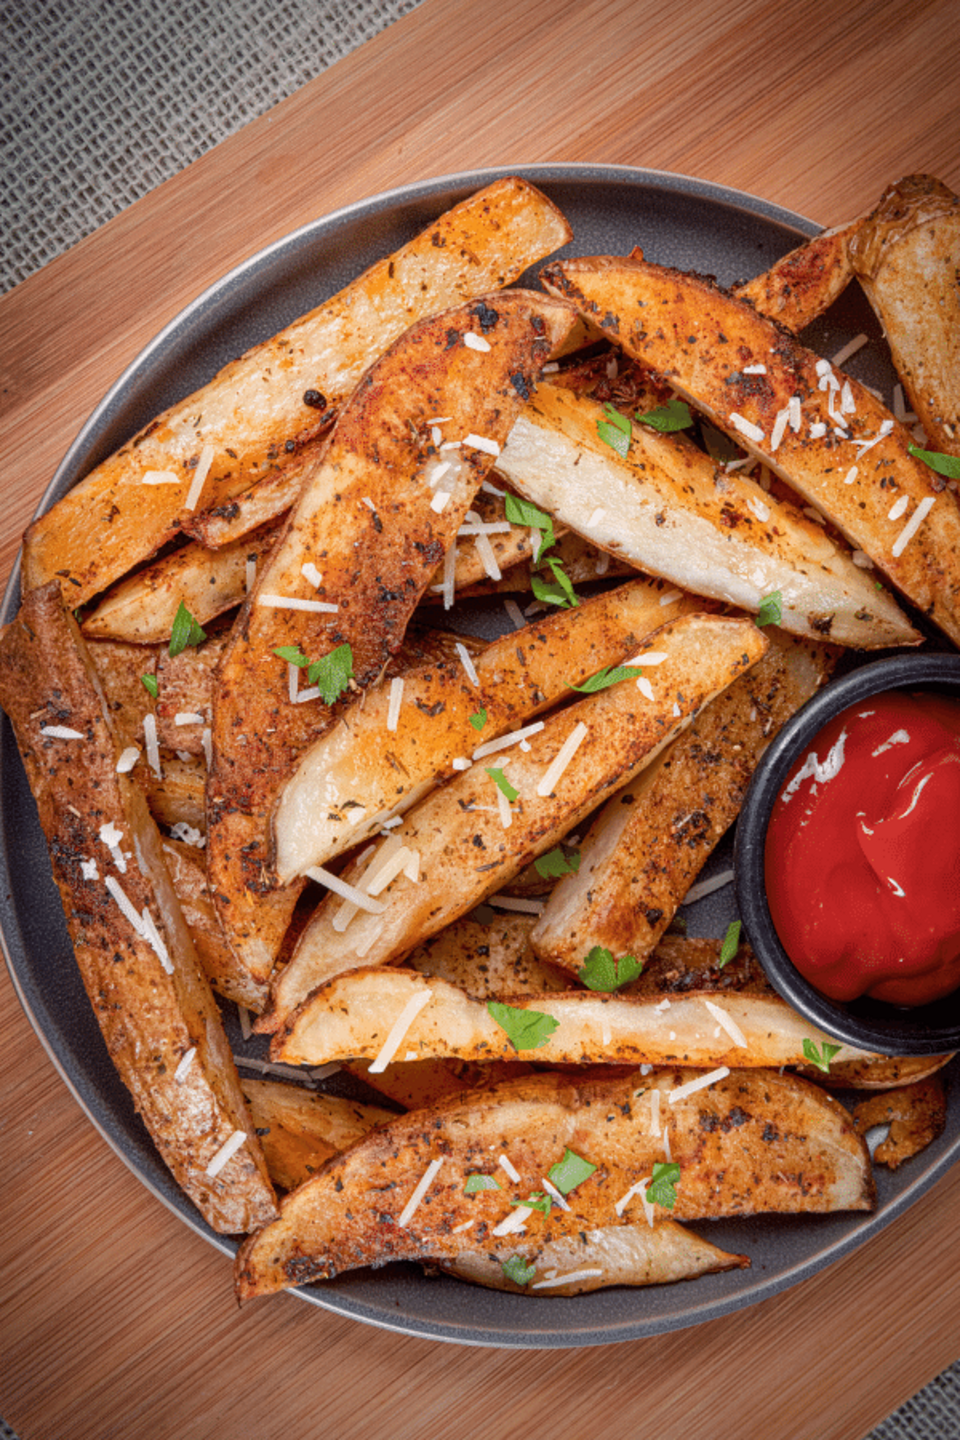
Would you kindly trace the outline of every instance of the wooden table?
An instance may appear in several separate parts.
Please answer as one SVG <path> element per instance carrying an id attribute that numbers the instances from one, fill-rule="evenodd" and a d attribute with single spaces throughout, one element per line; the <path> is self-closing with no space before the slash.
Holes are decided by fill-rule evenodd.
<path id="1" fill-rule="evenodd" d="M 956 119 L 960 23 L 953 0 L 872 0 L 787 7 L 768 0 L 692 1 L 675 9 L 622 0 L 522 0 L 508 7 L 465 0 L 431 0 L 0 300 L 3 510 L 0 520 L 0 567 L 6 576 L 22 529 L 71 437 L 118 372 L 183 304 L 236 262 L 316 215 L 407 181 L 474 167 L 564 160 L 620 163 L 687 173 L 762 195 L 829 225 L 873 203 L 887 182 L 908 171 L 929 170 L 960 189 Z M 2 1198 L 0 1411 L 24 1440 L 97 1437 L 348 1437 L 536 1434 L 684 1437 L 749 1436 L 753 1440 L 856 1440 L 960 1354 L 960 1168 L 866 1247 L 822 1274 L 752 1310 L 690 1330 L 606 1350 L 553 1353 L 464 1349 L 373 1330 L 282 1296 L 236 1310 L 226 1261 L 149 1195 L 83 1117 L 28 1026 L 5 974 L 0 981 L 0 1194 Z"/>

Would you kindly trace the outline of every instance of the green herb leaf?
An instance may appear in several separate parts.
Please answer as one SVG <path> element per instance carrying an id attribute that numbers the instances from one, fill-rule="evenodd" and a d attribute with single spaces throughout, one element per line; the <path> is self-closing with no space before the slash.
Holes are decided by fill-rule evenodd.
<path id="1" fill-rule="evenodd" d="M 559 1022 L 550 1016 L 538 1011 L 511 1006 L 495 1001 L 487 1001 L 488 1012 L 500 1028 L 504 1030 L 512 1046 L 517 1052 L 540 1048 L 558 1027 Z"/>
<path id="2" fill-rule="evenodd" d="M 547 1175 L 552 1184 L 565 1196 L 582 1183 L 595 1171 L 597 1167 L 566 1147 L 563 1158 L 553 1165 Z"/>
<path id="3" fill-rule="evenodd" d="M 512 804 L 518 797 L 519 792 L 513 787 L 507 779 L 502 769 L 496 768 L 486 768 L 486 772 L 493 780 L 498 789 Z"/>
<path id="4" fill-rule="evenodd" d="M 590 694 L 595 693 L 626 679 L 642 677 L 643 671 L 641 667 L 619 665 L 606 667 L 585 680 L 582 684 L 569 687 L 579 693 Z"/>
<path id="5" fill-rule="evenodd" d="M 478 732 L 482 730 L 487 722 L 488 717 L 488 713 L 486 709 L 482 707 L 469 717 L 469 722 L 474 729 Z"/>
<path id="6" fill-rule="evenodd" d="M 351 646 L 347 643 L 343 643 L 324 656 L 310 664 L 307 674 L 308 682 L 319 686 L 322 698 L 326 704 L 331 705 L 348 687 L 348 683 L 353 673 L 353 659 Z"/>
<path id="7" fill-rule="evenodd" d="M 908 444 L 909 453 L 922 461 L 936 472 L 948 478 L 960 479 L 960 457 L 942 452 L 925 450 L 913 444 Z"/>
<path id="8" fill-rule="evenodd" d="M 625 460 L 628 455 L 632 430 L 630 419 L 623 415 L 608 402 L 603 406 L 606 419 L 597 421 L 597 431 L 599 439 L 613 448 L 620 458 Z"/>
<path id="9" fill-rule="evenodd" d="M 169 656 L 175 657 L 188 647 L 200 644 L 206 637 L 206 633 L 189 611 L 183 601 L 181 601 L 173 621 L 169 646 Z"/>
<path id="10" fill-rule="evenodd" d="M 802 1046 L 804 1056 L 815 1066 L 825 1073 L 829 1073 L 831 1061 L 841 1048 L 840 1044 L 834 1044 L 825 1041 L 822 1046 L 822 1050 L 818 1050 L 816 1043 L 808 1038 L 804 1038 Z"/>
<path id="11" fill-rule="evenodd" d="M 734 920 L 729 924 L 722 943 L 719 960 L 719 969 L 724 968 L 735 956 L 739 947 L 741 928 L 741 920 Z"/>
<path id="12" fill-rule="evenodd" d="M 282 646 L 274 649 L 273 653 L 283 660 L 300 668 L 304 668 L 310 665 L 309 658 L 303 653 L 299 646 Z"/>
<path id="13" fill-rule="evenodd" d="M 774 590 L 762 599 L 756 619 L 757 626 L 762 627 L 769 624 L 780 624 L 782 619 L 782 594 L 780 590 Z"/>
<path id="14" fill-rule="evenodd" d="M 525 1286 L 532 1280 L 536 1273 L 536 1268 L 532 1265 L 528 1265 L 520 1255 L 515 1255 L 502 1263 L 502 1270 L 505 1278 L 520 1286 Z"/>
<path id="15" fill-rule="evenodd" d="M 672 1210 L 676 1202 L 676 1185 L 680 1178 L 680 1166 L 675 1162 L 664 1163 L 656 1162 L 652 1168 L 652 1179 L 646 1190 L 647 1201 Z"/>
<path id="16" fill-rule="evenodd" d="M 464 1193 L 469 1195 L 484 1191 L 501 1189 L 499 1182 L 491 1175 L 479 1173 L 472 1173 L 465 1178 Z"/>
<path id="17" fill-rule="evenodd" d="M 600 946 L 594 946 L 587 955 L 583 966 L 579 968 L 578 974 L 583 984 L 594 991 L 613 992 L 635 979 L 641 974 L 644 965 L 631 955 L 626 955 L 615 961 L 611 951 Z"/>
<path id="18" fill-rule="evenodd" d="M 558 846 L 533 861 L 535 868 L 539 876 L 544 879 L 559 878 L 566 874 L 578 872 L 582 854 L 577 850 L 572 850 L 565 852 L 562 846 Z"/>
<path id="19" fill-rule="evenodd" d="M 690 427 L 693 422 L 690 410 L 687 404 L 677 399 L 671 400 L 645 413 L 635 413 L 635 419 L 663 433 L 679 431 Z"/>
<path id="20" fill-rule="evenodd" d="M 531 575 L 531 588 L 536 598 L 544 603 L 555 604 L 564 608 L 574 608 L 580 603 L 561 560 L 555 557 L 547 557 L 543 567 L 549 570 L 554 580 L 547 580 L 541 575 L 535 573 Z"/>
<path id="21" fill-rule="evenodd" d="M 537 563 L 556 542 L 552 517 L 541 510 L 530 502 L 508 492 L 505 497 L 505 517 L 509 523 L 537 529 L 542 532 L 541 539 L 534 558 Z"/>
<path id="22" fill-rule="evenodd" d="M 543 1192 L 536 1191 L 524 1200 L 511 1200 L 510 1204 L 515 1207 L 523 1206 L 538 1211 L 548 1217 L 552 1204 L 551 1198 Z"/>
<path id="23" fill-rule="evenodd" d="M 156 676 L 152 674 L 145 674 L 141 676 L 141 681 L 143 685 L 148 692 L 154 699 L 158 699 L 158 682 Z"/>

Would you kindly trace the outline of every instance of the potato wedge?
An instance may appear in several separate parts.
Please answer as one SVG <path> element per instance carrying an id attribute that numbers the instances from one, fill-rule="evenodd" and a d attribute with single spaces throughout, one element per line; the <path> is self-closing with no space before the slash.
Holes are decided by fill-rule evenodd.
<path id="1" fill-rule="evenodd" d="M 960 642 L 960 510 L 932 470 L 909 453 L 911 435 L 868 390 L 807 350 L 749 306 L 704 278 L 638 261 L 596 256 L 550 266 L 542 275 L 547 288 L 603 316 L 603 329 L 633 356 L 666 376 L 680 393 L 786 481 L 884 571 L 895 586 L 955 642 Z M 831 639 L 842 639 L 834 625 L 828 632 Z"/>
<path id="2" fill-rule="evenodd" d="M 90 644 L 89 653 L 96 669 L 116 729 L 129 744 L 142 745 L 144 736 L 143 721 L 146 714 L 156 714 L 157 704 L 143 683 L 143 676 L 155 675 L 163 657 L 158 646 L 142 646 L 121 641 L 104 641 Z"/>
<path id="3" fill-rule="evenodd" d="M 55 581 L 27 595 L 19 614 L 0 636 L 0 700 L 13 725 L 50 850 L 53 869 L 80 971 L 109 1054 L 158 1150 L 176 1180 L 214 1230 L 234 1234 L 262 1223 L 276 1211 L 264 1159 L 249 1119 L 217 1007 L 203 974 L 164 863 L 161 841 L 137 784 L 116 769 L 121 743 L 114 732 L 92 662 Z"/>
<path id="4" fill-rule="evenodd" d="M 819 1074 L 814 1067 L 797 1066 L 799 1072 L 825 1086 L 861 1090 L 887 1090 L 908 1086 L 928 1078 L 946 1066 L 954 1056 L 948 1054 L 943 1056 L 895 1057 L 879 1056 L 869 1059 L 832 1064 L 828 1075 Z"/>
<path id="5" fill-rule="evenodd" d="M 280 1218 L 243 1242 L 236 1259 L 235 1280 L 240 1300 L 363 1266 L 401 1259 L 453 1261 L 480 1248 L 506 1262 L 520 1243 L 538 1242 L 524 1257 L 535 1266 L 542 1247 L 594 1230 L 643 1220 L 642 1187 L 665 1156 L 664 1128 L 669 1128 L 670 1153 L 680 1169 L 672 1218 L 678 1221 L 767 1212 L 804 1213 L 871 1209 L 875 1199 L 868 1155 L 843 1107 L 808 1082 L 769 1070 L 737 1071 L 721 1076 L 667 1070 L 610 1081 L 578 1081 L 545 1073 L 403 1117 L 374 1131 L 282 1201 Z M 521 1203 L 538 1191 L 568 1149 L 594 1168 L 545 1214 Z M 490 1175 L 497 1187 L 463 1193 L 470 1174 Z M 512 1182 L 497 1161 L 503 1153 L 520 1180 Z M 666 1212 L 653 1206 L 655 1220 Z"/>
<path id="6" fill-rule="evenodd" d="M 451 1057 L 463 1060 L 507 1060 L 516 1055 L 545 1064 L 678 1064 L 695 1067 L 803 1065 L 803 1040 L 834 1043 L 831 1036 L 798 1015 L 779 996 L 727 991 L 719 1001 L 712 992 L 685 991 L 671 998 L 642 993 L 598 993 L 583 989 L 502 997 L 517 1013 L 518 1026 L 529 1013 L 557 1023 L 541 1040 L 549 1025 L 535 1026 L 538 1043 L 527 1047 L 521 1033 L 516 1045 L 488 1008 L 488 1003 L 445 981 L 392 966 L 349 970 L 315 989 L 287 1019 L 272 1041 L 271 1059 L 297 1065 L 319 1065 L 354 1057 L 387 1064 L 398 1052 L 405 1058 Z M 865 1053 L 845 1044 L 836 1057 L 838 1061 L 862 1059 Z"/>
<path id="7" fill-rule="evenodd" d="M 499 998 L 505 995 L 532 994 L 569 988 L 569 977 L 560 969 L 540 961 L 530 945 L 530 933 L 536 921 L 535 915 L 521 914 L 496 915 L 489 925 L 468 917 L 462 917 L 412 951 L 403 964 L 406 968 L 443 979 L 479 998 Z"/>
<path id="8" fill-rule="evenodd" d="M 332 894 L 323 900 L 270 993 L 270 1010 L 257 1027 L 270 1030 L 320 982 L 346 969 L 394 962 L 496 890 L 540 853 L 549 848 L 683 729 L 704 702 L 757 660 L 768 644 L 753 622 L 693 615 L 657 630 L 637 651 L 664 654 L 653 700 L 639 691 L 633 678 L 620 681 L 548 717 L 525 753 L 519 746 L 480 762 L 413 807 L 373 859 L 364 852 L 340 877 L 357 892 L 376 890 L 383 898 L 358 901 Z M 398 855 L 407 869 L 416 864 L 417 880 L 401 872 L 385 883 L 377 874 L 388 861 L 395 872 Z M 508 769 L 507 783 L 519 796 L 514 808 L 498 785 Z"/>
<path id="9" fill-rule="evenodd" d="M 274 1184 L 286 1190 L 293 1190 L 318 1170 L 325 1161 L 358 1141 L 375 1126 L 394 1120 L 395 1111 L 333 1095 L 310 1091 L 298 1085 L 279 1081 L 242 1078 L 241 1085 Z"/>
<path id="10" fill-rule="evenodd" d="M 278 519 L 239 540 L 210 551 L 192 541 L 115 584 L 83 622 L 82 629 L 87 639 L 118 639 L 140 644 L 169 641 L 178 609 L 182 602 L 201 626 L 243 602 L 251 578 L 276 540 L 280 523 Z"/>
<path id="11" fill-rule="evenodd" d="M 689 729 L 605 805 L 582 842 L 579 869 L 560 878 L 529 938 L 537 956 L 576 975 L 591 948 L 600 945 L 618 957 L 629 954 L 642 961 L 652 952 L 700 870 L 738 814 L 758 759 L 784 722 L 803 704 L 829 675 L 838 653 L 832 648 L 793 638 L 771 627 L 771 647 L 761 661 L 702 710 Z"/>
<path id="12" fill-rule="evenodd" d="M 522 1234 L 516 1238 L 511 1259 L 523 1261 L 520 1274 L 531 1268 L 533 1272 L 523 1284 L 510 1277 L 519 1274 L 514 1265 L 505 1268 L 499 1257 L 481 1250 L 467 1251 L 441 1269 L 473 1284 L 535 1296 L 565 1296 L 582 1294 L 613 1285 L 635 1286 L 676 1282 L 736 1268 L 750 1268 L 747 1255 L 728 1254 L 674 1221 L 660 1218 L 652 1226 L 644 1220 L 633 1224 L 605 1226 L 543 1244 Z"/>
<path id="13" fill-rule="evenodd" d="M 546 385 L 517 420 L 496 465 L 499 472 L 521 494 L 612 555 L 686 589 L 757 612 L 764 596 L 777 589 L 782 593 L 783 627 L 793 632 L 863 648 L 916 643 L 920 638 L 889 596 L 877 590 L 872 580 L 795 505 L 780 501 L 745 476 L 726 472 L 689 441 L 636 425 L 629 457 L 624 461 L 601 437 L 598 427 L 609 423 L 600 403 L 556 385 Z"/>
<path id="14" fill-rule="evenodd" d="M 929 448 L 960 456 L 960 289 L 957 282 L 957 258 L 960 253 L 960 198 L 941 182 L 929 175 L 909 175 L 889 187 L 849 248 L 854 271 L 882 323 L 895 366 L 912 407 L 923 425 Z"/>
<path id="15" fill-rule="evenodd" d="M 854 1124 L 858 1134 L 864 1137 L 873 1126 L 888 1125 L 890 1130 L 874 1151 L 874 1161 L 896 1170 L 903 1162 L 919 1153 L 942 1134 L 946 1120 L 946 1097 L 942 1077 L 935 1075 L 905 1087 L 875 1094 L 857 1103 L 853 1110 Z"/>
<path id="16" fill-rule="evenodd" d="M 761 275 L 733 287 L 733 294 L 750 303 L 757 311 L 797 334 L 824 312 L 843 292 L 854 273 L 850 250 L 861 231 L 865 217 L 861 216 L 854 221 L 826 230 L 792 250 Z"/>
<path id="17" fill-rule="evenodd" d="M 205 827 L 205 793 L 206 769 L 203 759 L 185 753 L 184 757 L 167 753 L 161 755 L 159 776 L 142 759 L 131 774 L 144 791 L 150 812 L 158 824 L 168 828 L 183 824 L 203 834 Z"/>
<path id="18" fill-rule="evenodd" d="M 518 1061 L 466 1062 L 448 1058 L 434 1058 L 423 1060 L 399 1060 L 375 1071 L 371 1071 L 371 1061 L 353 1058 L 341 1066 L 346 1072 L 362 1080 L 370 1088 L 407 1109 L 424 1109 L 474 1089 L 489 1089 L 509 1079 L 534 1073 L 533 1067 Z"/>
<path id="19" fill-rule="evenodd" d="M 350 646 L 354 686 L 373 683 L 400 646 L 407 623 L 437 563 L 446 551 L 515 416 L 530 394 L 541 367 L 573 323 L 571 308 L 529 291 L 513 290 L 429 318 L 413 326 L 372 366 L 338 419 L 324 455 L 245 604 L 220 667 L 213 714 L 213 758 L 207 788 L 208 863 L 221 923 L 246 975 L 235 998 L 261 1010 L 271 971 L 300 886 L 273 888 L 267 844 L 268 817 L 277 791 L 304 749 L 332 723 L 334 711 L 316 695 L 305 704 L 291 694 L 288 663 L 275 652 L 292 645 L 314 660 L 342 645 Z M 438 416 L 453 449 L 442 452 L 432 436 Z"/>
<path id="20" fill-rule="evenodd" d="M 247 488 L 223 504 L 193 512 L 185 518 L 182 528 L 184 535 L 196 541 L 205 549 L 216 549 L 234 544 L 259 529 L 281 520 L 296 502 L 306 480 L 313 472 L 327 439 L 323 436 L 308 442 L 284 465 L 274 465 Z"/>
<path id="21" fill-rule="evenodd" d="M 335 725 L 303 754 L 278 796 L 272 819 L 275 867 L 282 884 L 377 833 L 387 818 L 403 811 L 430 786 L 455 773 L 454 761 L 488 750 L 491 743 L 518 730 L 601 669 L 630 657 L 649 633 L 671 619 L 698 609 L 694 597 L 668 593 L 663 583 L 640 579 L 569 610 L 542 617 L 491 642 L 472 663 L 472 675 L 460 660 L 421 668 L 404 676 L 398 712 L 393 714 L 396 692 L 388 682 L 367 691 L 342 711 Z M 479 731 L 473 721 L 483 712 L 485 718 Z"/>
<path id="22" fill-rule="evenodd" d="M 204 388 L 169 408 L 30 526 L 24 545 L 24 587 L 29 589 L 61 575 L 70 606 L 83 604 L 174 536 L 191 514 L 202 508 L 220 507 L 323 431 L 369 365 L 409 326 L 421 318 L 503 286 L 571 238 L 569 227 L 555 206 L 524 180 L 502 178 L 450 210 L 395 253 L 377 262 L 338 294 L 222 370 Z M 199 475 L 204 476 L 200 495 L 194 494 Z M 151 475 L 168 479 L 148 484 Z"/>

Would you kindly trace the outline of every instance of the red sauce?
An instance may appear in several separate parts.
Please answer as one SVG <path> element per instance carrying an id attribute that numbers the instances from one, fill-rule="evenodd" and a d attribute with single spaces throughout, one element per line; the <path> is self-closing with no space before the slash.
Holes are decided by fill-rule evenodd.
<path id="1" fill-rule="evenodd" d="M 896 1005 L 913 1006 L 937 1000 L 960 986 L 960 702 L 935 695 L 886 692 L 850 707 L 823 728 L 795 766 L 774 806 L 765 844 L 766 885 L 772 918 L 782 943 L 799 971 L 824 995 L 843 1002 L 864 994 Z"/>

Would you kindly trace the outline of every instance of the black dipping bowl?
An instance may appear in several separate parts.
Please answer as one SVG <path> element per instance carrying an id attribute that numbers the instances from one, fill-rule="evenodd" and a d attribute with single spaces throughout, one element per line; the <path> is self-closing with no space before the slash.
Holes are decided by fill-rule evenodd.
<path id="1" fill-rule="evenodd" d="M 792 767 L 825 724 L 849 706 L 886 690 L 926 690 L 960 698 L 960 655 L 937 653 L 900 654 L 865 665 L 828 684 L 796 713 L 768 747 L 756 769 L 738 821 L 734 851 L 735 885 L 744 932 L 774 988 L 799 1012 L 837 1039 L 868 1051 L 890 1055 L 933 1055 L 960 1050 L 960 990 L 923 1007 L 904 1008 L 863 997 L 851 1002 L 833 1001 L 819 992 L 798 972 L 780 941 L 768 907 L 765 882 L 765 841 L 772 808 Z"/>

